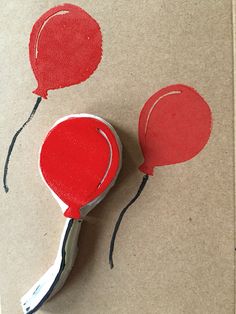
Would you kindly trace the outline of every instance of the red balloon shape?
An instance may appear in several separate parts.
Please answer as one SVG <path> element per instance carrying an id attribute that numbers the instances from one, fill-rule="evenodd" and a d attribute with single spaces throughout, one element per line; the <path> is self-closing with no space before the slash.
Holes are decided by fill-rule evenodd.
<path id="1" fill-rule="evenodd" d="M 203 98 L 192 88 L 187 86 L 178 84 L 166 87 L 162 89 L 149 98 L 142 109 L 139 120 L 139 141 L 144 157 L 144 163 L 138 168 L 147 175 L 153 175 L 153 168 L 156 166 L 161 166 L 174 164 L 186 161 L 192 158 L 200 152 L 206 144 L 210 136 L 212 121 L 210 108 Z"/>
<path id="2" fill-rule="evenodd" d="M 116 133 L 108 123 L 104 123 L 103 120 L 89 115 L 78 115 L 69 117 L 55 125 L 48 134 L 42 146 L 40 154 L 40 168 L 44 179 L 49 187 L 68 207 L 64 214 L 68 218 L 80 219 L 80 208 L 97 199 L 114 181 L 118 174 L 120 166 L 120 148 Z"/>
<path id="3" fill-rule="evenodd" d="M 100 28 L 98 24 L 91 16 L 78 6 L 67 4 L 63 4 L 50 9 L 39 18 L 34 25 L 30 36 L 29 51 L 31 65 L 35 76 L 38 82 L 38 86 L 34 93 L 42 97 L 47 98 L 47 94 L 48 90 L 52 90 L 76 84 L 86 80 L 96 69 L 101 59 L 102 53 L 102 36 Z"/>

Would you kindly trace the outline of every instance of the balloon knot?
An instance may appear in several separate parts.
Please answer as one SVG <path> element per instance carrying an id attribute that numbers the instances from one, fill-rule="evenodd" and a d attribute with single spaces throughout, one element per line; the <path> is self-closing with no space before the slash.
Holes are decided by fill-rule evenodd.
<path id="1" fill-rule="evenodd" d="M 80 213 L 80 212 L 79 208 L 72 207 L 68 207 L 64 213 L 64 216 L 68 218 L 79 219 L 81 218 Z"/>
<path id="2" fill-rule="evenodd" d="M 139 170 L 143 172 L 145 174 L 153 176 L 154 172 L 153 174 L 153 166 L 149 165 L 145 162 L 144 163 L 140 165 Z"/>
<path id="3" fill-rule="evenodd" d="M 43 88 L 38 87 L 32 92 L 35 94 L 44 98 L 45 99 L 47 99 L 48 93 L 46 92 L 48 91 Z"/>

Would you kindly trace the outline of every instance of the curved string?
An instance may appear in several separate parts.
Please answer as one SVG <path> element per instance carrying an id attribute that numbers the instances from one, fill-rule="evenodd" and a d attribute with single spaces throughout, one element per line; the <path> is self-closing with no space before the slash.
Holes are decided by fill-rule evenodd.
<path id="1" fill-rule="evenodd" d="M 3 186 L 6 193 L 9 191 L 9 188 L 7 184 L 7 180 L 8 168 L 11 156 L 14 146 L 15 143 L 18 136 L 24 128 L 30 121 L 33 117 L 42 99 L 42 97 L 38 97 L 36 102 L 30 115 L 26 121 L 24 123 L 18 130 L 13 137 L 10 145 L 9 146 L 7 156 L 5 162 L 4 169 L 3 182 Z"/>
<path id="2" fill-rule="evenodd" d="M 137 199 L 140 195 L 144 188 L 148 180 L 149 177 L 146 173 L 143 177 L 142 181 L 136 194 L 121 212 L 118 218 L 114 228 L 110 244 L 109 255 L 109 262 L 111 270 L 114 266 L 113 259 L 113 254 L 115 241 L 117 233 L 124 215 L 128 209 Z"/>

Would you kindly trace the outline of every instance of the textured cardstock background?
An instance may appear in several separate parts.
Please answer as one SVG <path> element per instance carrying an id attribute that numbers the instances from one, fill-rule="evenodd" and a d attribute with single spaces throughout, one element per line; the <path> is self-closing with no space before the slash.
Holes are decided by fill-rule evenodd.
<path id="1" fill-rule="evenodd" d="M 74 268 L 64 288 L 38 312 L 40 313 L 101 314 L 121 313 L 206 314 L 231 314 L 234 310 L 234 206 L 233 113 L 232 1 L 205 0 L 195 1 L 184 0 L 110 1 L 70 1 L 81 6 L 99 22 L 103 35 L 103 59 L 98 69 L 90 79 L 80 85 L 50 92 L 47 101 L 43 100 L 34 118 L 18 139 L 11 159 L 8 179 L 10 190 L 6 196 L 2 188 L 0 192 L 0 247 L 1 251 L 0 268 L 0 283 L 3 314 L 21 313 L 19 299 L 39 278 L 54 261 L 64 221 L 60 208 L 41 179 L 38 169 L 38 153 L 44 137 L 49 129 L 57 119 L 65 115 L 84 112 L 99 115 L 114 125 L 124 145 L 124 159 L 123 168 L 117 184 L 102 203 L 93 210 L 82 227 L 79 243 L 79 254 Z M 201 153 L 191 161 L 177 165 L 156 168 L 154 177 L 151 177 L 141 197 L 129 210 L 119 231 L 114 254 L 115 268 L 111 271 L 108 264 L 109 243 L 115 222 L 120 211 L 132 197 L 141 181 L 142 175 L 137 169 L 142 160 L 137 137 L 137 127 L 139 112 L 143 104 L 154 92 L 167 85 L 181 83 L 194 87 L 208 103 L 213 112 L 213 130 L 209 143 Z M 28 41 L 32 25 L 42 13 L 59 3 L 55 1 L 3 0 L 1 4 L 0 47 L 1 64 L 0 103 L 0 162 L 2 171 L 9 143 L 14 133 L 28 117 L 37 97 L 30 92 L 37 86 L 28 60 Z"/>

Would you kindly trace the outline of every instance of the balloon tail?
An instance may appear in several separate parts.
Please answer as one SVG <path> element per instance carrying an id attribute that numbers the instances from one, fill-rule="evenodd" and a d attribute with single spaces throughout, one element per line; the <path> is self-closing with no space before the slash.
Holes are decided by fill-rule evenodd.
<path id="1" fill-rule="evenodd" d="M 35 94 L 44 98 L 45 99 L 47 99 L 48 94 L 46 89 L 38 87 L 32 92 Z"/>
<path id="2" fill-rule="evenodd" d="M 36 102 L 30 115 L 28 118 L 21 127 L 15 134 L 12 139 L 11 143 L 9 146 L 7 155 L 4 167 L 4 171 L 3 182 L 4 189 L 6 193 L 9 191 L 9 188 L 7 184 L 7 179 L 8 169 L 9 163 L 11 156 L 16 140 L 18 136 L 27 124 L 30 122 L 34 115 L 42 99 L 42 97 L 38 97 Z"/>
<path id="3" fill-rule="evenodd" d="M 80 209 L 79 205 L 78 207 L 73 207 L 69 206 L 64 213 L 64 216 L 68 218 L 80 219 L 81 218 L 80 215 Z"/>
<path id="4" fill-rule="evenodd" d="M 154 167 L 147 162 L 145 160 L 144 162 L 139 168 L 139 170 L 146 174 L 151 175 L 153 175 L 153 169 Z"/>
<path id="5" fill-rule="evenodd" d="M 113 255 L 114 247 L 116 236 L 122 220 L 127 210 L 137 199 L 140 195 L 144 188 L 148 180 L 149 177 L 146 173 L 143 177 L 142 181 L 136 194 L 121 212 L 119 216 L 115 225 L 111 240 L 110 245 L 109 256 L 109 260 L 110 268 L 112 269 L 114 266 L 113 259 Z"/>

